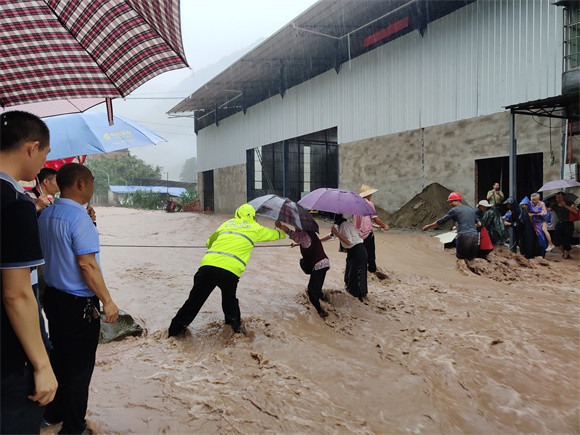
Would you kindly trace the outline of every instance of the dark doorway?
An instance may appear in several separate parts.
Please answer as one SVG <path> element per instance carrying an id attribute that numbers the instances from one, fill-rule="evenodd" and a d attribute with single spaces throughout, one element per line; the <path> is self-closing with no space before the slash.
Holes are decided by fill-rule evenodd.
<path id="1" fill-rule="evenodd" d="M 252 149 L 246 151 L 247 163 L 247 194 L 248 200 L 271 193 L 281 196 L 286 196 L 294 201 L 300 200 L 303 195 L 321 187 L 338 187 L 338 155 L 339 149 L 336 140 L 336 128 L 335 128 Z M 287 159 L 285 170 L 285 154 Z M 285 171 L 287 171 L 287 177 L 285 181 Z"/>
<path id="2" fill-rule="evenodd" d="M 500 183 L 500 190 L 504 192 L 506 199 L 509 195 L 509 156 L 476 160 L 476 189 L 477 195 L 476 202 L 486 198 L 487 192 L 492 189 L 494 182 Z M 543 183 L 543 153 L 517 155 L 517 199 L 518 203 L 525 196 L 529 197 L 531 193 L 537 192 Z"/>
<path id="3" fill-rule="evenodd" d="M 214 170 L 203 171 L 203 209 L 206 211 L 214 211 Z"/>

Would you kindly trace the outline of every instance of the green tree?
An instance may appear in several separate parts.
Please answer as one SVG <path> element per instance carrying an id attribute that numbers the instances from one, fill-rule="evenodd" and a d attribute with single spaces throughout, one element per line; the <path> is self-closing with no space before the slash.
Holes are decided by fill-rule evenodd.
<path id="1" fill-rule="evenodd" d="M 189 203 L 198 199 L 198 194 L 196 189 L 187 189 L 186 191 L 182 193 L 177 201 L 180 205 L 185 205 Z"/>
<path id="2" fill-rule="evenodd" d="M 162 194 L 153 192 L 142 191 L 138 190 L 138 191 L 127 195 L 127 199 L 124 206 L 132 208 L 155 210 L 162 209 L 164 205 Z"/>
<path id="3" fill-rule="evenodd" d="M 180 181 L 185 182 L 196 182 L 197 178 L 197 157 L 193 157 L 186 160 L 181 171 L 180 176 Z"/>
<path id="4" fill-rule="evenodd" d="M 91 159 L 87 160 L 86 165 L 93 173 L 95 180 L 94 184 L 95 188 L 95 192 L 102 196 L 106 196 L 108 191 L 108 185 L 132 185 L 132 178 L 144 178 L 161 179 L 161 167 L 149 165 L 136 156 L 129 155 L 127 156 L 103 156 L 97 159 Z"/>

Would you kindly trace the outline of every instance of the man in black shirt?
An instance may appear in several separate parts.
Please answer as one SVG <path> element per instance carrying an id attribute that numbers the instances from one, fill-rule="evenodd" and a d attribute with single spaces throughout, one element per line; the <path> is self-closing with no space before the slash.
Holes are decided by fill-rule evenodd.
<path id="1" fill-rule="evenodd" d="M 12 111 L 0 114 L 0 262 L 1 315 L 0 355 L 1 361 L 0 433 L 38 433 L 45 405 L 53 400 L 57 387 L 57 383 L 41 338 L 37 302 L 31 286 L 30 268 L 44 263 L 40 246 L 35 206 L 27 197 L 17 180 L 31 181 L 42 167 L 49 151 L 49 131 L 45 124 L 37 117 L 28 113 Z"/>
<path id="2" fill-rule="evenodd" d="M 575 205 L 566 203 L 565 198 L 565 192 L 559 192 L 555 195 L 556 203 L 551 205 L 551 210 L 555 212 L 558 218 L 558 222 L 555 229 L 555 238 L 554 245 L 558 247 L 562 251 L 564 259 L 570 259 L 571 244 L 574 231 L 574 224 L 569 217 L 570 213 L 577 213 L 578 211 Z"/>

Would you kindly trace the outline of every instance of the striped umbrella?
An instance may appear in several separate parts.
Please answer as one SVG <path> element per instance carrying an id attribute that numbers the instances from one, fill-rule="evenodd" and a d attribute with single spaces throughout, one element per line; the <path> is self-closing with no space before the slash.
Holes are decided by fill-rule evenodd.
<path id="1" fill-rule="evenodd" d="M 158 74 L 187 66 L 181 38 L 179 0 L 0 0 L 0 106 L 4 108 L 32 104 L 29 109 L 42 116 L 79 111 L 110 98 L 123 97 Z"/>
<path id="2" fill-rule="evenodd" d="M 257 214 L 274 220 L 278 220 L 282 222 L 307 231 L 319 232 L 319 226 L 310 214 L 308 210 L 287 198 L 282 198 L 274 194 L 270 194 L 256 198 L 248 203 L 255 209 Z"/>

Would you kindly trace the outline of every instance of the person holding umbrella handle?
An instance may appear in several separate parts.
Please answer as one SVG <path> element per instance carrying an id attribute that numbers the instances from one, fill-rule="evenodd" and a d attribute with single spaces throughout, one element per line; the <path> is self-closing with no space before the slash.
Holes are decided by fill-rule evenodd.
<path id="1" fill-rule="evenodd" d="M 285 232 L 292 241 L 296 242 L 292 246 L 300 245 L 302 257 L 300 261 L 300 265 L 303 271 L 310 276 L 307 291 L 309 300 L 323 319 L 328 316 L 328 312 L 319 304 L 322 297 L 322 288 L 326 274 L 330 267 L 330 262 L 322 246 L 321 240 L 314 231 L 304 231 L 299 228 L 292 230 L 277 220 L 275 226 Z"/>

